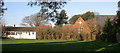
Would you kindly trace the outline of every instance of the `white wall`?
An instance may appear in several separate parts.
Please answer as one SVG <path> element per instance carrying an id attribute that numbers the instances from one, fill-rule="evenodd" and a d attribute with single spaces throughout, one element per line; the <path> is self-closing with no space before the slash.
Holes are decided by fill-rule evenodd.
<path id="1" fill-rule="evenodd" d="M 17 33 L 17 36 L 15 31 L 15 35 L 9 35 L 6 37 L 10 38 L 23 39 L 36 39 L 36 32 L 30 32 L 30 36 L 28 31 L 26 34 L 26 32 L 22 32 L 22 34 L 21 35 Z M 34 34 L 33 35 L 33 33 L 34 33 Z"/>

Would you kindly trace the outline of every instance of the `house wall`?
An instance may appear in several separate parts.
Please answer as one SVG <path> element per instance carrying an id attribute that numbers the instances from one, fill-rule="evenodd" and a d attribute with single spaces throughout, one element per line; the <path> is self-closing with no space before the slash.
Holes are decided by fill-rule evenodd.
<path id="1" fill-rule="evenodd" d="M 11 34 L 6 36 L 9 38 L 13 38 L 20 39 L 36 39 L 36 32 L 12 32 L 16 34 L 13 35 Z M 21 33 L 23 34 L 20 34 Z M 33 35 L 33 33 L 34 33 L 34 34 Z"/>

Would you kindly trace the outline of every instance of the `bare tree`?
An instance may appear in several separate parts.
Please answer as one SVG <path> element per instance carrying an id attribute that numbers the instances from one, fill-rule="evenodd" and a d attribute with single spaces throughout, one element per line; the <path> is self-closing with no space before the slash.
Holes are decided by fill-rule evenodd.
<path id="1" fill-rule="evenodd" d="M 6 25 L 6 23 L 5 18 L 0 18 L 0 25 L 3 25 L 1 26 Z"/>
<path id="2" fill-rule="evenodd" d="M 24 26 L 29 26 L 33 27 L 38 26 L 44 24 L 48 24 L 48 20 L 44 19 L 42 14 L 41 16 L 40 14 L 42 13 L 38 13 L 28 16 L 26 16 L 22 21 L 21 25 Z"/>

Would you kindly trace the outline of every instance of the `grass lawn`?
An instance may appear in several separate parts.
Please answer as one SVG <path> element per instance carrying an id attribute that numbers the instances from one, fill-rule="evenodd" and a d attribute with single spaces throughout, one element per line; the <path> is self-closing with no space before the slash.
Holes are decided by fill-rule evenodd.
<path id="1" fill-rule="evenodd" d="M 91 41 L 82 41 L 68 40 L 19 40 L 15 39 L 17 40 L 13 39 L 3 39 L 2 42 L 2 51 L 119 51 L 120 49 L 120 44 L 116 43 L 109 43 L 105 42 Z"/>

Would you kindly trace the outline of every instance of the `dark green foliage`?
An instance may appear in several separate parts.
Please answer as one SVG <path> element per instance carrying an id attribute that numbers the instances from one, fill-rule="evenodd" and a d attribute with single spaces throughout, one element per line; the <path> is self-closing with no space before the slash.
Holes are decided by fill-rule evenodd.
<path id="1" fill-rule="evenodd" d="M 120 33 L 120 8 L 117 12 L 117 18 L 114 22 L 113 20 L 113 24 L 110 20 L 110 19 L 107 20 L 105 25 L 104 26 L 102 30 L 103 31 L 102 35 L 99 36 L 101 40 L 101 41 L 114 42 L 118 42 L 117 39 L 118 38 L 120 38 L 115 36 L 117 35 L 115 34 Z M 120 6 L 120 0 L 118 3 L 118 9 Z"/>
<path id="2" fill-rule="evenodd" d="M 113 27 L 111 21 L 110 23 L 110 19 L 107 19 L 105 22 L 105 24 L 103 28 L 103 30 L 104 34 L 110 33 L 108 32 L 111 31 Z"/>
<path id="3" fill-rule="evenodd" d="M 69 21 L 70 24 L 74 24 L 81 15 L 74 15 Z"/>
<path id="4" fill-rule="evenodd" d="M 42 0 L 38 0 L 40 1 L 32 2 L 30 2 L 27 4 L 31 6 L 35 5 L 40 6 L 40 10 L 42 13 L 43 14 L 47 15 L 47 16 L 43 18 L 48 19 L 54 21 L 58 19 L 59 14 L 59 10 L 62 9 L 62 6 L 63 8 L 65 3 L 66 5 L 66 2 L 61 2 L 57 1 L 59 2 L 55 2 L 49 1 L 51 2 L 46 2 Z"/>
<path id="5" fill-rule="evenodd" d="M 115 31 L 113 23 L 109 20 L 111 19 L 107 19 L 103 28 L 102 27 L 102 32 L 103 32 L 101 36 L 100 37 L 102 41 L 112 42 L 116 42 L 116 31 Z"/>
<path id="6" fill-rule="evenodd" d="M 118 23 L 115 24 L 116 28 L 116 31 L 120 33 L 120 2 L 119 0 L 118 5 L 119 10 L 117 11 L 117 15 L 118 19 L 115 21 Z"/>
<path id="7" fill-rule="evenodd" d="M 115 21 L 117 22 L 116 25 L 116 31 L 120 33 L 120 11 L 118 11 L 117 14 L 118 19 Z"/>
<path id="8" fill-rule="evenodd" d="M 95 14 L 94 16 L 94 12 L 91 12 L 89 11 L 85 13 L 80 16 L 84 19 L 82 20 L 86 20 L 94 18 Z"/>
<path id="9" fill-rule="evenodd" d="M 118 3 L 118 7 L 120 7 L 120 0 Z"/>
<path id="10" fill-rule="evenodd" d="M 66 13 L 65 10 L 62 10 L 60 13 L 60 14 L 57 20 L 56 25 L 62 26 L 62 24 L 67 24 L 67 20 L 68 18 Z"/>
<path id="11" fill-rule="evenodd" d="M 89 19 L 90 19 L 94 18 L 95 14 L 94 16 L 94 12 L 91 12 L 89 11 L 81 15 L 74 15 L 69 21 L 70 24 L 74 24 L 77 20 L 80 16 L 84 21 L 85 21 Z"/>

